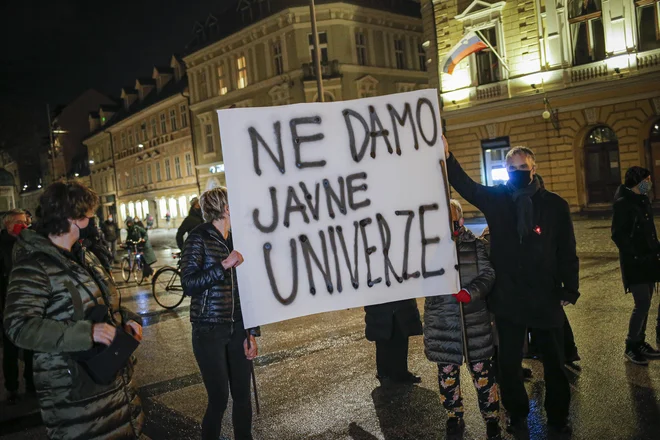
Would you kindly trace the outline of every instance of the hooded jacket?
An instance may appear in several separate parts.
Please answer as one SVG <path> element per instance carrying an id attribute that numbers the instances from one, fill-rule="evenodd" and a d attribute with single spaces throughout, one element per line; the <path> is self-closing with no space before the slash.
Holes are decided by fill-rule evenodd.
<path id="1" fill-rule="evenodd" d="M 179 249 L 182 250 L 185 242 L 183 237 L 187 234 L 190 234 L 191 231 L 198 226 L 204 223 L 204 220 L 202 214 L 201 209 L 197 208 L 191 208 L 188 215 L 181 224 L 177 231 L 176 238 L 176 242 Z"/>
<path id="2" fill-rule="evenodd" d="M 645 195 L 637 194 L 622 184 L 615 194 L 615 200 L 613 208 L 612 230 L 612 239 L 618 247 L 623 282 L 626 292 L 633 284 L 649 284 L 660 281 L 660 247 L 654 222 L 650 199 Z"/>
<path id="3" fill-rule="evenodd" d="M 14 252 L 14 266 L 9 282 L 4 320 L 5 333 L 13 343 L 22 348 L 34 351 L 34 381 L 38 395 L 42 417 L 49 439 L 138 439 L 145 419 L 136 390 L 132 383 L 133 367 L 131 363 L 124 368 L 110 385 L 98 385 L 74 359 L 74 354 L 93 348 L 92 322 L 83 318 L 96 303 L 82 286 L 86 286 L 98 303 L 108 305 L 110 312 L 108 318 L 117 325 L 122 325 L 131 319 L 140 322 L 138 316 L 119 306 L 119 295 L 113 282 L 103 270 L 99 269 L 99 263 L 91 253 L 84 253 L 81 260 L 85 262 L 86 268 L 66 256 L 46 238 L 31 230 L 25 230 L 17 241 Z"/>
<path id="4" fill-rule="evenodd" d="M 149 239 L 147 231 L 136 223 L 127 229 L 127 240 L 134 241 L 138 241 L 144 239 L 143 249 L 144 259 L 146 263 L 150 265 L 155 263 L 157 260 L 155 253 Z"/>
<path id="5" fill-rule="evenodd" d="M 486 304 L 486 298 L 495 283 L 495 272 L 488 258 L 485 244 L 474 236 L 470 230 L 462 228 L 457 243 L 457 247 L 460 270 L 461 286 L 471 294 L 471 302 L 464 304 L 464 323 L 461 319 L 459 303 L 453 295 L 442 295 L 425 298 L 424 319 L 424 337 L 425 353 L 428 359 L 434 362 L 461 365 L 464 357 L 463 348 L 463 325 L 467 331 L 468 358 L 471 362 L 489 359 L 493 354 L 493 339 L 490 319 Z"/>

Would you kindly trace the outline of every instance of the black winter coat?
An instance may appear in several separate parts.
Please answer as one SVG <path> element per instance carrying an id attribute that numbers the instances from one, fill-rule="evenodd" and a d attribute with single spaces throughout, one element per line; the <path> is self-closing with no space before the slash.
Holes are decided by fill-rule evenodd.
<path id="1" fill-rule="evenodd" d="M 204 223 L 204 220 L 202 214 L 201 209 L 197 209 L 191 208 L 188 215 L 181 224 L 177 231 L 176 238 L 177 245 L 179 249 L 183 250 L 184 244 L 184 237 L 186 234 L 190 234 L 191 231 L 198 226 Z"/>
<path id="2" fill-rule="evenodd" d="M 120 231 L 118 225 L 113 221 L 109 221 L 107 220 L 102 223 L 101 227 L 105 240 L 111 243 L 117 240 L 119 236 Z"/>
<path id="3" fill-rule="evenodd" d="M 504 185 L 489 187 L 475 183 L 464 171 L 454 156 L 447 158 L 448 179 L 456 191 L 485 215 L 490 231 L 490 259 L 497 275 L 494 288 L 488 299 L 489 309 L 499 318 L 521 325 L 538 328 L 560 328 L 564 322 L 564 314 L 561 304 L 562 299 L 575 304 L 579 296 L 579 262 L 576 252 L 576 242 L 568 203 L 559 196 L 542 188 L 532 197 L 534 225 L 535 230 L 522 240 L 518 235 L 516 208 L 509 189 Z"/>
<path id="4" fill-rule="evenodd" d="M 457 246 L 460 269 L 461 286 L 471 294 L 471 301 L 464 305 L 464 318 L 467 331 L 468 355 L 470 362 L 486 360 L 493 356 L 493 337 L 489 313 L 486 304 L 486 298 L 495 283 L 495 272 L 488 258 L 485 244 L 476 238 L 471 231 L 463 228 L 457 242 Z M 462 340 L 463 326 L 461 320 L 459 302 L 451 295 L 441 295 L 426 298 L 424 316 L 424 340 L 426 357 L 432 362 L 459 365 L 463 364 L 463 344 Z"/>
<path id="5" fill-rule="evenodd" d="M 422 327 L 419 310 L 418 311 L 416 299 L 408 299 L 376 305 L 365 306 L 365 333 L 366 339 L 372 342 L 390 340 L 394 330 L 394 326 L 398 325 L 400 329 L 405 336 L 413 336 L 422 334 Z"/>
<path id="6" fill-rule="evenodd" d="M 13 265 L 12 255 L 14 246 L 17 240 L 14 236 L 10 235 L 4 228 L 0 233 L 0 310 L 0 319 L 4 310 L 4 306 L 6 298 L 7 289 L 9 278 Z"/>
<path id="7" fill-rule="evenodd" d="M 616 192 L 613 210 L 612 229 L 612 239 L 618 247 L 623 281 L 626 292 L 633 284 L 648 284 L 660 282 L 660 246 L 657 235 L 650 201 L 647 196 L 635 193 L 623 185 Z"/>
<path id="8" fill-rule="evenodd" d="M 191 232 L 185 243 L 181 259 L 181 275 L 183 288 L 185 294 L 192 297 L 190 309 L 190 320 L 194 323 L 229 323 L 242 320 L 241 308 L 235 269 L 225 270 L 221 264 L 229 255 L 233 249 L 231 234 L 225 240 L 212 223 L 205 223 Z"/>

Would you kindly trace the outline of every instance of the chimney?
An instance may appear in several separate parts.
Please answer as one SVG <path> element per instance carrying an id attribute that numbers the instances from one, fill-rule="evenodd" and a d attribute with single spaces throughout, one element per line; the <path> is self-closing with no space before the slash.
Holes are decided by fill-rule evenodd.
<path id="1" fill-rule="evenodd" d="M 124 87 L 121 92 L 121 99 L 123 100 L 124 106 L 124 107 L 127 111 L 133 103 L 134 103 L 137 98 L 137 92 L 134 88 L 128 87 Z"/>

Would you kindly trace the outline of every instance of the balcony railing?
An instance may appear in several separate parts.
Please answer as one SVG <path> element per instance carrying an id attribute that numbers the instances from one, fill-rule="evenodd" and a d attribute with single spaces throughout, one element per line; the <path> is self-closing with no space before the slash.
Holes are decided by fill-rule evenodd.
<path id="1" fill-rule="evenodd" d="M 508 85 L 506 81 L 502 81 L 496 83 L 479 86 L 476 89 L 476 101 L 487 101 L 508 98 Z"/>
<path id="2" fill-rule="evenodd" d="M 656 68 L 660 67 L 660 49 L 656 49 L 656 50 L 639 53 L 637 56 L 637 65 L 639 70 L 644 70 L 649 69 Z"/>
<path id="3" fill-rule="evenodd" d="M 337 60 L 332 60 L 326 63 L 322 63 L 321 67 L 322 77 L 325 79 L 338 77 L 340 76 L 339 61 Z M 316 75 L 314 63 L 302 63 L 303 81 L 312 80 L 316 79 Z"/>
<path id="4" fill-rule="evenodd" d="M 570 74 L 571 82 L 574 83 L 595 80 L 602 77 L 606 77 L 608 74 L 608 70 L 607 65 L 604 61 L 600 61 L 600 62 L 579 66 L 572 67 L 570 70 Z"/>

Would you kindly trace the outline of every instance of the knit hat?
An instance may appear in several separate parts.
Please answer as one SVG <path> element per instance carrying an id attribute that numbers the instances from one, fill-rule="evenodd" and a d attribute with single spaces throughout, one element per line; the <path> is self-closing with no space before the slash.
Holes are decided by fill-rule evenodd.
<path id="1" fill-rule="evenodd" d="M 629 188 L 633 188 L 648 177 L 650 176 L 650 170 L 637 166 L 633 166 L 628 169 L 625 175 L 625 180 L 624 185 Z"/>

